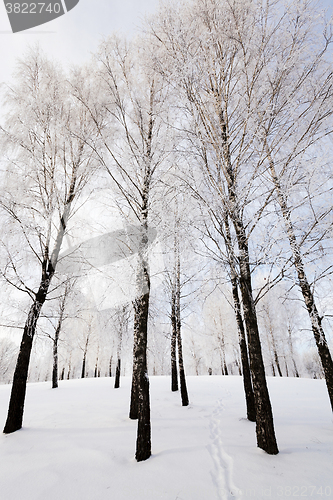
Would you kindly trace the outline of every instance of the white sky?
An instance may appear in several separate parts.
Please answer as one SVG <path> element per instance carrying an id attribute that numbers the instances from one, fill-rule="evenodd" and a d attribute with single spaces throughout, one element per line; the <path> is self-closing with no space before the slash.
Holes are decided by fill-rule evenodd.
<path id="1" fill-rule="evenodd" d="M 155 0 L 80 0 L 77 6 L 66 14 L 48 23 L 21 33 L 12 34 L 4 3 L 0 0 L 0 51 L 1 55 L 0 72 L 0 82 L 8 81 L 15 67 L 15 59 L 23 55 L 28 45 L 32 45 L 38 41 L 42 49 L 48 54 L 64 64 L 71 63 L 80 63 L 89 58 L 90 53 L 95 51 L 102 37 L 110 34 L 115 31 L 132 34 L 142 21 L 146 13 L 152 13 L 158 7 L 159 1 Z"/>
<path id="2" fill-rule="evenodd" d="M 110 34 L 115 31 L 132 34 L 147 14 L 153 13 L 158 6 L 160 0 L 80 0 L 77 6 L 68 13 L 44 25 L 19 33 L 12 34 L 4 3 L 0 0 L 0 51 L 1 55 L 0 72 L 0 82 L 8 82 L 15 66 L 16 59 L 23 55 L 28 45 L 32 45 L 38 41 L 43 50 L 48 54 L 64 64 L 71 63 L 80 63 L 89 58 L 90 53 L 95 51 L 102 37 Z M 329 8 L 333 11 L 333 0 L 321 0 L 322 5 Z"/>

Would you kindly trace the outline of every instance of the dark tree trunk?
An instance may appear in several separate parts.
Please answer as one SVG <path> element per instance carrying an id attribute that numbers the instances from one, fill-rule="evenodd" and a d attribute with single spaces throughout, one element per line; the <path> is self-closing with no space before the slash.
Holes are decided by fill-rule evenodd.
<path id="1" fill-rule="evenodd" d="M 239 284 L 242 300 L 244 318 L 248 342 L 251 376 L 255 402 L 256 418 L 256 426 L 257 446 L 270 454 L 278 454 L 278 449 L 275 435 L 272 410 L 267 386 L 255 307 L 253 297 L 248 244 L 246 233 L 243 222 L 236 193 L 236 185 L 229 144 L 228 139 L 228 131 L 227 126 L 222 109 L 220 115 L 220 120 L 222 135 L 223 153 L 226 164 L 226 174 L 228 186 L 228 209 L 230 212 L 230 217 L 235 230 L 237 241 L 239 254 L 238 258 L 239 266 Z"/>
<path id="2" fill-rule="evenodd" d="M 71 359 L 70 357 L 69 363 L 67 376 L 67 380 L 71 379 L 70 378 L 71 372 Z"/>
<path id="3" fill-rule="evenodd" d="M 244 317 L 248 339 L 249 356 L 256 411 L 256 424 L 257 446 L 270 454 L 277 454 L 278 450 L 275 435 L 272 410 L 267 386 L 259 334 L 255 308 L 253 300 L 251 277 L 248 259 L 248 249 L 245 241 L 242 237 L 239 242 L 240 250 L 243 255 L 240 264 L 240 287 L 243 305 Z"/>
<path id="4" fill-rule="evenodd" d="M 189 404 L 189 400 L 187 388 L 185 372 L 183 363 L 182 354 L 179 353 L 179 369 L 180 386 L 181 396 L 182 406 L 188 406 Z M 180 343 L 178 341 L 178 353 L 182 350 L 181 340 Z"/>
<path id="5" fill-rule="evenodd" d="M 175 292 L 175 303 L 176 323 L 176 327 L 178 350 L 179 376 L 180 382 L 180 386 L 182 406 L 189 406 L 189 400 L 187 388 L 185 372 L 183 358 L 182 339 L 181 334 L 181 318 L 180 297 L 181 293 L 180 274 L 180 265 L 179 244 L 177 239 L 175 247 L 176 249 L 176 255 Z"/>
<path id="6" fill-rule="evenodd" d="M 63 310 L 62 308 L 60 315 L 57 327 L 55 332 L 55 336 L 53 342 L 53 360 L 52 379 L 52 388 L 58 388 L 58 347 L 60 334 L 61 330 L 63 315 Z"/>
<path id="7" fill-rule="evenodd" d="M 148 292 L 135 301 L 137 326 L 136 324 L 137 336 L 136 359 L 137 392 L 138 410 L 138 423 L 136 449 L 135 457 L 138 462 L 143 461 L 149 458 L 151 454 L 151 435 L 150 412 L 149 381 L 147 369 L 147 332 L 148 322 L 149 300 L 149 277 L 147 268 L 142 269 L 142 282 L 148 284 Z"/>
<path id="8" fill-rule="evenodd" d="M 274 350 L 274 357 L 276 366 L 280 377 L 282 377 L 283 376 L 279 360 L 278 355 L 276 350 Z"/>
<path id="9" fill-rule="evenodd" d="M 178 354 L 179 372 L 182 406 L 189 406 L 189 400 L 187 388 L 185 372 L 183 360 L 182 340 L 181 335 L 181 328 L 180 309 L 180 305 L 178 304 L 176 309 L 177 313 L 177 334 Z M 180 299 L 180 291 L 179 295 L 178 302 Z"/>
<path id="10" fill-rule="evenodd" d="M 239 299 L 237 282 L 236 278 L 232 278 L 232 289 L 234 305 L 235 312 L 239 335 L 239 342 L 241 355 L 241 359 L 243 378 L 243 383 L 245 395 L 247 411 L 247 417 L 249 421 L 256 422 L 256 415 L 254 394 L 252 385 L 247 346 L 243 320 L 240 310 L 240 301 Z"/>
<path id="11" fill-rule="evenodd" d="M 176 309 L 176 305 L 175 294 L 173 291 L 172 295 L 171 314 L 172 335 L 171 338 L 171 391 L 178 391 L 178 381 L 177 360 L 176 354 L 177 340 L 177 328 Z"/>
<path id="12" fill-rule="evenodd" d="M 32 346 L 38 320 L 40 315 L 41 309 L 45 302 L 51 281 L 54 275 L 70 211 L 71 205 L 75 195 L 76 175 L 76 168 L 72 173 L 72 177 L 68 195 L 60 221 L 60 226 L 57 235 L 54 248 L 50 258 L 48 245 L 45 247 L 42 265 L 42 277 L 39 288 L 28 314 L 23 333 L 20 349 L 14 374 L 11 395 L 6 423 L 3 432 L 7 434 L 14 432 L 22 427 L 23 416 L 27 379 Z"/>
<path id="13" fill-rule="evenodd" d="M 138 379 L 137 348 L 138 341 L 137 326 L 139 323 L 139 318 L 137 312 L 136 307 L 134 307 L 134 333 L 133 356 L 133 368 L 132 377 L 131 394 L 130 407 L 129 418 L 134 420 L 138 419 Z"/>
<path id="14" fill-rule="evenodd" d="M 135 376 L 136 385 L 136 391 L 138 423 L 137 431 L 136 452 L 135 457 L 138 462 L 148 459 L 151 455 L 151 433 L 150 410 L 149 380 L 147 366 L 147 343 L 149 304 L 150 290 L 150 279 L 147 254 L 148 250 L 148 227 L 147 223 L 148 205 L 148 186 L 146 185 L 147 191 L 147 195 L 144 199 L 144 203 L 142 211 L 143 218 L 142 231 L 142 238 L 138 254 L 139 256 L 139 261 L 136 279 L 137 287 L 137 298 L 134 303 L 135 312 L 134 325 L 134 330 L 136 338 L 134 352 L 133 381 Z"/>
<path id="15" fill-rule="evenodd" d="M 122 342 L 123 334 L 123 330 L 127 331 L 128 323 L 128 310 L 127 306 L 123 306 L 118 316 L 118 336 L 117 357 L 117 361 L 115 381 L 114 388 L 120 388 L 121 363 Z"/>
<path id="16" fill-rule="evenodd" d="M 84 353 L 82 364 L 81 377 L 81 378 L 85 378 L 86 361 L 86 353 Z"/>
<path id="17" fill-rule="evenodd" d="M 58 388 L 58 343 L 55 337 L 53 344 L 53 359 L 52 378 L 52 388 Z"/>
<path id="18" fill-rule="evenodd" d="M 61 372 L 61 376 L 60 379 L 63 380 L 64 380 L 65 371 L 65 367 L 64 366 Z"/>
<path id="19" fill-rule="evenodd" d="M 86 359 L 88 350 L 90 334 L 90 330 L 88 330 L 88 332 L 84 349 L 83 353 L 83 357 L 81 374 L 81 378 L 85 378 L 86 374 Z"/>
<path id="20" fill-rule="evenodd" d="M 230 230 L 228 215 L 224 214 L 224 222 L 226 237 L 226 242 L 231 271 L 231 281 L 233 301 L 234 309 L 238 331 L 243 380 L 248 420 L 254 422 L 256 421 L 256 414 L 255 401 L 251 377 L 245 331 L 244 324 L 241 312 L 241 304 L 238 290 L 238 286 L 234 260 L 231 235 Z"/>
<path id="21" fill-rule="evenodd" d="M 120 382 L 121 364 L 121 359 L 118 358 L 117 363 L 116 370 L 115 381 L 114 388 L 119 388 L 120 386 Z"/>
<path id="22" fill-rule="evenodd" d="M 37 322 L 40 315 L 41 308 L 45 302 L 52 274 L 46 278 L 42 279 L 39 290 L 33 303 L 29 311 L 28 317 L 25 325 L 19 353 L 14 374 L 11 394 L 7 418 L 3 432 L 7 434 L 14 432 L 22 427 L 23 416 L 29 365 L 34 336 L 36 331 Z"/>

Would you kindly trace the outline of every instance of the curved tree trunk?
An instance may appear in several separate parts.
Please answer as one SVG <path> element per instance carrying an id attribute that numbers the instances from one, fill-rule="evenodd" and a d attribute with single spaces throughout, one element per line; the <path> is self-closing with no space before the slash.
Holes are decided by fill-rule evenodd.
<path id="1" fill-rule="evenodd" d="M 76 176 L 77 165 L 72 170 L 72 176 L 68 194 L 64 205 L 64 209 L 60 219 L 60 223 L 51 257 L 49 255 L 49 249 L 46 244 L 42 264 L 42 277 L 38 291 L 35 296 L 35 299 L 29 311 L 25 325 L 18 357 L 13 379 L 11 395 L 6 423 L 3 431 L 5 434 L 14 432 L 22 427 L 23 416 L 27 379 L 32 346 L 38 320 L 49 290 L 50 284 L 55 272 L 58 259 L 66 228 L 72 202 L 75 196 Z"/>
<path id="2" fill-rule="evenodd" d="M 6 435 L 22 428 L 25 397 L 29 365 L 34 336 L 36 331 L 37 322 L 40 315 L 41 309 L 46 299 L 51 277 L 42 279 L 39 290 L 33 303 L 29 311 L 28 317 L 25 325 L 19 353 L 14 374 L 11 394 L 7 418 L 3 431 Z"/>

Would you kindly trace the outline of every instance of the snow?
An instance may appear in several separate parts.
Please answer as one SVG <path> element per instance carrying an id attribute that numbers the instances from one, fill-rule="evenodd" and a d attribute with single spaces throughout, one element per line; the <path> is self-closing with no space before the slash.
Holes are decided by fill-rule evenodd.
<path id="1" fill-rule="evenodd" d="M 189 407 L 181 407 L 179 393 L 170 393 L 170 377 L 151 377 L 152 457 L 145 462 L 137 463 L 134 458 L 136 434 L 136 422 L 128 419 L 130 388 L 130 378 L 122 378 L 120 389 L 113 389 L 114 379 L 105 378 L 61 381 L 58 389 L 52 390 L 49 382 L 28 384 L 23 429 L 13 434 L 0 436 L 0 500 L 217 500 L 301 497 L 317 499 L 333 498 L 333 420 L 324 380 L 270 377 L 268 381 L 275 421 L 275 427 L 280 453 L 271 457 L 256 447 L 255 424 L 246 420 L 242 382 L 238 376 L 205 376 L 200 377 L 188 377 L 188 388 L 191 403 Z M 10 386 L 0 386 L 0 419 L 5 422 L 10 390 Z"/>

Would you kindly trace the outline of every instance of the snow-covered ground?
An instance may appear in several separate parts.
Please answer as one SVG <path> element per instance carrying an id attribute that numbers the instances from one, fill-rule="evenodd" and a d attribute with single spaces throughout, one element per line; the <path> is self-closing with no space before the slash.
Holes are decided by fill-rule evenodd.
<path id="1" fill-rule="evenodd" d="M 49 383 L 29 384 L 27 394 L 23 429 L 13 434 L 0 436 L 0 500 L 216 500 L 278 498 L 333 498 L 333 420 L 324 380 L 268 378 L 275 422 L 275 427 L 280 453 L 271 457 L 256 447 L 255 424 L 246 421 L 241 377 L 188 377 L 188 387 L 191 403 L 189 407 L 181 407 L 179 393 L 170 393 L 170 381 L 168 377 L 151 377 L 152 439 L 152 456 L 147 462 L 137 463 L 134 459 L 136 432 L 136 422 L 128 420 L 130 378 L 123 378 L 120 390 L 113 389 L 113 380 L 108 378 L 63 381 L 57 390 L 52 390 Z M 5 421 L 10 390 L 10 386 L 0 386 L 0 418 L 2 425 Z"/>

